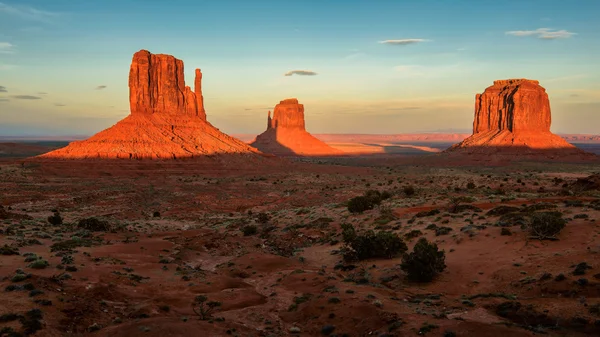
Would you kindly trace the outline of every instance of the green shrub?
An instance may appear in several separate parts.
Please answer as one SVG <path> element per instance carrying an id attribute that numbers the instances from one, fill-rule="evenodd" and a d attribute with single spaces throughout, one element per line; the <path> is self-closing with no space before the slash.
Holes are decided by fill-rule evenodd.
<path id="1" fill-rule="evenodd" d="M 414 187 L 410 185 L 408 186 L 403 187 L 403 191 L 406 196 L 409 197 L 410 197 L 416 194 L 416 191 Z"/>
<path id="2" fill-rule="evenodd" d="M 404 255 L 402 260 L 401 269 L 406 272 L 409 279 L 418 282 L 430 282 L 435 276 L 446 268 L 445 261 L 445 255 L 444 251 L 439 251 L 437 245 L 434 243 L 430 243 L 424 238 L 420 238 L 414 247 L 413 252 Z"/>
<path id="3" fill-rule="evenodd" d="M 5 244 L 4 246 L 0 247 L 0 255 L 6 255 L 4 256 L 13 255 L 20 255 L 18 248 L 14 248 L 9 246 Z"/>
<path id="4" fill-rule="evenodd" d="M 391 198 L 391 193 L 386 191 L 382 192 L 375 190 L 367 190 L 363 196 L 358 196 L 353 198 L 348 201 L 348 210 L 352 213 L 361 213 L 367 210 L 373 209 L 375 206 L 380 205 L 382 201 Z"/>
<path id="5" fill-rule="evenodd" d="M 354 213 L 362 213 L 367 210 L 373 209 L 375 205 L 374 205 L 370 199 L 364 196 L 359 196 L 353 198 L 349 200 L 348 204 L 348 208 L 349 212 Z"/>
<path id="6" fill-rule="evenodd" d="M 55 226 L 63 224 L 63 219 L 59 212 L 57 211 L 55 211 L 51 217 L 50 215 L 47 219 L 47 220 L 50 224 Z"/>
<path id="7" fill-rule="evenodd" d="M 406 251 L 407 247 L 400 237 L 394 233 L 385 231 L 375 232 L 371 230 L 361 235 L 357 234 L 353 226 L 349 224 L 342 225 L 343 230 L 342 235 L 346 245 L 344 255 L 344 259 L 348 261 L 369 259 L 372 258 L 393 258 L 400 255 Z"/>
<path id="8" fill-rule="evenodd" d="M 530 229 L 531 235 L 537 238 L 542 239 L 556 239 L 556 235 L 566 226 L 566 221 L 562 217 L 562 213 L 558 212 L 540 212 L 532 214 L 530 224 Z"/>
<path id="9" fill-rule="evenodd" d="M 241 228 L 241 230 L 244 236 L 248 236 L 255 235 L 257 232 L 257 226 L 255 225 L 246 225 Z"/>
<path id="10" fill-rule="evenodd" d="M 49 264 L 48 261 L 47 261 L 43 259 L 39 259 L 29 264 L 28 267 L 35 269 L 43 269 L 50 265 Z"/>

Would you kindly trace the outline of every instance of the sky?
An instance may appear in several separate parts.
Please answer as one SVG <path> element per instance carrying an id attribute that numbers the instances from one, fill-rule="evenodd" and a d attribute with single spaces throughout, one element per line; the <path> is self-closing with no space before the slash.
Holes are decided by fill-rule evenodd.
<path id="1" fill-rule="evenodd" d="M 202 68 L 204 101 L 209 121 L 224 132 L 232 134 L 257 134 L 265 130 L 267 112 L 283 99 L 295 97 L 304 104 L 307 130 L 314 133 L 352 133 L 471 132 L 475 96 L 498 79 L 515 78 L 538 79 L 550 96 L 553 132 L 600 134 L 600 1 L 596 0 L 481 0 L 477 1 L 455 0 L 236 0 L 93 0 L 0 0 L 0 136 L 51 135 L 91 135 L 112 125 L 129 114 L 128 77 L 132 54 L 141 49 L 172 55 L 184 61 L 187 84 L 193 86 L 193 69 Z"/>

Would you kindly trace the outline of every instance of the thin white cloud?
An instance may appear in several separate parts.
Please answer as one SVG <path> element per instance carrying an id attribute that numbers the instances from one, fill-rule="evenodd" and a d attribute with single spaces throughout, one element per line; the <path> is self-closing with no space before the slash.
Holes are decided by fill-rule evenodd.
<path id="1" fill-rule="evenodd" d="M 0 42 L 0 54 L 8 54 L 13 53 L 13 47 L 15 46 L 8 42 Z"/>
<path id="2" fill-rule="evenodd" d="M 532 36 L 541 39 L 552 40 L 554 39 L 569 38 L 577 34 L 566 30 L 556 30 L 549 28 L 540 28 L 535 30 L 528 30 L 510 31 L 506 32 L 506 35 L 510 35 L 514 36 L 523 37 Z"/>
<path id="3" fill-rule="evenodd" d="M 394 40 L 389 40 L 379 41 L 380 44 L 399 45 L 406 45 L 415 44 L 423 42 L 430 41 L 431 40 L 421 39 L 396 39 Z"/>
<path id="4" fill-rule="evenodd" d="M 302 76 L 312 76 L 317 75 L 317 73 L 313 71 L 307 70 L 291 70 L 293 71 L 289 71 L 283 75 L 286 76 L 299 75 Z"/>
<path id="5" fill-rule="evenodd" d="M 0 2 L 0 12 L 8 15 L 18 17 L 24 19 L 35 21 L 44 22 L 51 22 L 60 16 L 61 14 L 42 10 L 29 6 L 25 5 L 21 6 L 12 6 L 3 2 Z"/>

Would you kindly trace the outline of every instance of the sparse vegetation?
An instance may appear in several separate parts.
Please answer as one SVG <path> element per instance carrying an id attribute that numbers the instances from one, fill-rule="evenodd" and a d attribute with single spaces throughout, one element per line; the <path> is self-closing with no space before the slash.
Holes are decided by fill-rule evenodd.
<path id="1" fill-rule="evenodd" d="M 201 320 L 209 320 L 216 309 L 221 306 L 221 303 L 216 301 L 208 301 L 208 297 L 201 295 L 195 297 L 195 299 L 192 305 L 193 311 L 199 316 Z"/>
<path id="2" fill-rule="evenodd" d="M 110 226 L 108 222 L 109 221 L 102 220 L 95 217 L 90 217 L 92 218 L 86 218 L 79 220 L 77 227 L 85 229 L 91 231 L 101 231 L 103 232 L 110 231 Z"/>

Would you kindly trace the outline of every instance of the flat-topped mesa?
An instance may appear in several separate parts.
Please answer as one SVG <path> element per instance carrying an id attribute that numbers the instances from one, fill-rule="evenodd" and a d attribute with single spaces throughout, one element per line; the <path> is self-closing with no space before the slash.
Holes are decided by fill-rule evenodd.
<path id="1" fill-rule="evenodd" d="M 551 117 L 549 98 L 544 88 L 540 86 L 538 81 L 525 79 L 509 79 L 496 81 L 481 94 L 476 94 L 473 128 L 473 134 L 459 143 L 454 145 L 444 152 L 471 155 L 478 160 L 492 160 L 524 158 L 535 159 L 556 159 L 568 161 L 591 160 L 598 160 L 595 155 L 584 152 L 550 131 Z"/>
<path id="2" fill-rule="evenodd" d="M 153 54 L 146 50 L 140 50 L 134 54 L 129 75 L 130 103 L 131 114 L 151 114 L 155 113 L 168 114 L 181 114 L 194 115 L 206 120 L 203 101 L 201 85 L 202 75 L 200 69 L 196 69 L 195 87 L 193 92 L 189 86 L 185 86 L 184 75 L 184 65 L 182 61 L 170 55 L 160 54 Z"/>
<path id="3" fill-rule="evenodd" d="M 550 132 L 551 116 L 549 98 L 544 88 L 540 86 L 538 81 L 525 79 L 494 80 L 494 85 L 487 87 L 484 93 L 476 95 L 474 124 L 473 125 L 473 134 L 496 130 L 500 131 L 506 130 L 516 134 L 525 133 Z"/>
<path id="4" fill-rule="evenodd" d="M 280 101 L 275 107 L 272 120 L 269 115 L 270 122 L 268 124 L 268 128 L 293 129 L 298 129 L 305 130 L 304 109 L 303 104 L 300 104 L 296 98 L 291 98 Z"/>

